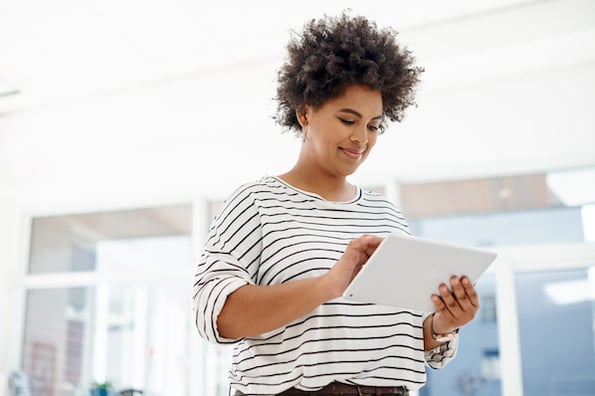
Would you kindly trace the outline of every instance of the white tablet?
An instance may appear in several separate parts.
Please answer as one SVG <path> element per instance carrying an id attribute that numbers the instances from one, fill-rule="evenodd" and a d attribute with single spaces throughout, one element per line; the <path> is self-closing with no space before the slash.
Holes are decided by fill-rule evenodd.
<path id="1" fill-rule="evenodd" d="M 475 282 L 496 258 L 497 254 L 491 251 L 475 248 L 463 247 L 411 236 L 392 234 L 384 239 L 344 292 L 344 297 L 354 300 L 411 309 L 430 311 L 435 309 L 430 296 L 438 291 L 439 284 L 444 283 L 450 287 L 450 276 L 455 275 L 460 276 L 465 275 Z"/>

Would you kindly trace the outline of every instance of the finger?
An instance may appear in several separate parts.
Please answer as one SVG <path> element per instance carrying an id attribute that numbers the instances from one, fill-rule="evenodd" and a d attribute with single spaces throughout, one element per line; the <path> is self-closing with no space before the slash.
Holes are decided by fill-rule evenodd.
<path id="1" fill-rule="evenodd" d="M 384 239 L 384 238 L 381 237 L 376 235 L 370 235 L 366 234 L 361 237 L 361 238 L 365 246 L 368 250 L 369 252 L 370 248 L 372 252 L 377 248 Z"/>
<path id="2" fill-rule="evenodd" d="M 464 303 L 464 302 L 467 298 L 466 292 L 458 276 L 452 276 L 450 279 L 451 286 L 452 292 L 459 303 Z"/>
<path id="3" fill-rule="evenodd" d="M 474 285 L 468 277 L 464 276 L 461 278 L 461 282 L 465 291 L 465 293 L 471 305 L 475 307 L 479 307 L 479 297 L 475 289 Z"/>
<path id="4" fill-rule="evenodd" d="M 360 237 L 353 240 L 354 244 L 353 246 L 361 252 L 365 254 L 367 259 L 373 254 L 383 240 L 385 238 L 375 235 L 369 235 L 365 234 Z"/>
<path id="5" fill-rule="evenodd" d="M 446 306 L 444 302 L 440 296 L 436 294 L 432 294 L 431 299 L 434 305 L 436 313 L 437 312 L 445 311 L 446 310 Z"/>
<path id="6" fill-rule="evenodd" d="M 452 293 L 462 311 L 468 311 L 473 309 L 473 303 L 470 299 L 470 296 L 468 295 L 464 286 L 462 283 L 462 279 L 456 276 L 452 276 L 450 282 L 451 280 L 451 285 Z"/>
<path id="7" fill-rule="evenodd" d="M 441 296 L 434 293 L 431 297 L 435 307 L 435 312 L 439 313 L 442 320 L 442 324 L 446 324 L 451 327 L 457 323 L 457 318 L 449 310 Z"/>
<path id="8" fill-rule="evenodd" d="M 362 265 L 366 263 L 371 255 L 382 241 L 383 238 L 373 235 L 365 235 L 354 239 L 349 242 L 342 257 L 353 265 Z"/>
<path id="9" fill-rule="evenodd" d="M 447 310 L 455 317 L 457 317 L 456 313 L 461 310 L 454 296 L 448 288 L 443 282 L 439 287 L 439 294 L 445 305 Z"/>

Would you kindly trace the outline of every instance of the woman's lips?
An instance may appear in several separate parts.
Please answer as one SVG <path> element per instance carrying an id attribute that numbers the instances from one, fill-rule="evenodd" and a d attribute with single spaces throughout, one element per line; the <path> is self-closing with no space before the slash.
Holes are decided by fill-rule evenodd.
<path id="1" fill-rule="evenodd" d="M 354 159 L 359 159 L 362 157 L 363 153 L 366 150 L 362 149 L 356 149 L 346 148 L 340 147 L 340 150 L 348 157 Z"/>

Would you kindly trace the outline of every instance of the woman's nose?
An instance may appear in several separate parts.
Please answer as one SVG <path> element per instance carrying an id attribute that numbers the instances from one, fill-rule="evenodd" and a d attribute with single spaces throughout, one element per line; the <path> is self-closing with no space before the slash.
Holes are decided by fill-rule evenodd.
<path id="1" fill-rule="evenodd" d="M 368 142 L 367 134 L 367 130 L 365 128 L 363 131 L 359 130 L 353 133 L 350 137 L 350 139 L 353 143 L 357 143 L 359 145 L 366 145 Z"/>

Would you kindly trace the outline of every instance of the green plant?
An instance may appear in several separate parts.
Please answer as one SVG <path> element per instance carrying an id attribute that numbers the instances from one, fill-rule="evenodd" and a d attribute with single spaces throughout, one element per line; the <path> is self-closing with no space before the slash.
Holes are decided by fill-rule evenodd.
<path id="1" fill-rule="evenodd" d="M 90 387 L 93 389 L 111 389 L 112 387 L 112 383 L 108 381 L 101 382 L 93 381 L 92 383 L 91 381 Z"/>

